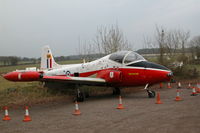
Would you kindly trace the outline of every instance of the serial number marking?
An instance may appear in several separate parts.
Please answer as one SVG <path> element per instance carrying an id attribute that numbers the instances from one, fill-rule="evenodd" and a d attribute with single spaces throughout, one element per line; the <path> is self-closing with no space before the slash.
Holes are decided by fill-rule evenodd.
<path id="1" fill-rule="evenodd" d="M 128 75 L 139 75 L 139 73 L 128 73 Z"/>

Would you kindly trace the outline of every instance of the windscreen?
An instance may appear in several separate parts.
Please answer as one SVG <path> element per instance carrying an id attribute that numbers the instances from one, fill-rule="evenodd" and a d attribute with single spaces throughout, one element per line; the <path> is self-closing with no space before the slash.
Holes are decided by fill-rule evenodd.
<path id="1" fill-rule="evenodd" d="M 125 56 L 129 51 L 119 51 L 121 52 L 117 52 L 110 55 L 109 59 L 119 63 L 122 63 Z"/>
<path id="2" fill-rule="evenodd" d="M 126 64 L 136 61 L 141 60 L 145 60 L 142 56 L 134 52 L 130 52 L 125 58 L 124 63 Z"/>

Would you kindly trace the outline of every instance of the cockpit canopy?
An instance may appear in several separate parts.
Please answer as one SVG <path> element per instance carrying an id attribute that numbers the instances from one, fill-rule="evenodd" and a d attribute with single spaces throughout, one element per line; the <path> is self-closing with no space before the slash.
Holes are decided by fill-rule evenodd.
<path id="1" fill-rule="evenodd" d="M 145 61 L 145 59 L 140 55 L 132 51 L 119 51 L 121 52 L 116 52 L 110 55 L 109 59 L 119 63 L 126 64 L 127 64 L 138 61 Z"/>

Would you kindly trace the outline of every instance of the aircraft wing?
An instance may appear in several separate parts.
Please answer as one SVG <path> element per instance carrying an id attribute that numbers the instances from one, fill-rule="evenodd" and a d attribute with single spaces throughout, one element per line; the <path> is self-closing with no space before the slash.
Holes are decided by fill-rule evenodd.
<path id="1" fill-rule="evenodd" d="M 43 79 L 42 77 L 41 81 L 48 82 L 62 82 L 72 84 L 87 85 L 102 85 L 100 86 L 106 85 L 106 81 L 104 79 L 100 78 L 96 78 L 82 77 L 75 77 L 59 76 L 43 76 Z"/>

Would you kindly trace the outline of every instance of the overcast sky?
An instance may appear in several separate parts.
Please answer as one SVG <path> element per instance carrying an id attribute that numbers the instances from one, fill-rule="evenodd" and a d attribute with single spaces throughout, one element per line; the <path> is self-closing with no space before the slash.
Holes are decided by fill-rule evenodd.
<path id="1" fill-rule="evenodd" d="M 78 38 L 79 38 L 83 41 L 88 41 L 93 39 L 96 33 L 97 27 L 102 26 L 109 26 L 117 23 L 119 27 L 130 42 L 133 43 L 135 50 L 143 48 L 143 36 L 150 36 L 154 34 L 155 26 L 156 25 L 162 26 L 168 29 L 177 29 L 190 30 L 192 36 L 200 35 L 200 0 L 0 0 L 0 56 L 8 56 L 13 55 L 25 57 L 40 57 L 41 53 L 41 46 L 49 44 L 55 56 L 77 54 Z"/>

